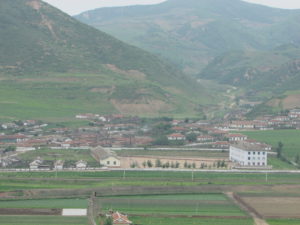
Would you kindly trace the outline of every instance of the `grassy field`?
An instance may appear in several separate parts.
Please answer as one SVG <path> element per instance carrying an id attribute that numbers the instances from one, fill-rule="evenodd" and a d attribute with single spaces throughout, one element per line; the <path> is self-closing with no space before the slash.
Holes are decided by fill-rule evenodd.
<path id="1" fill-rule="evenodd" d="M 116 152 L 118 156 L 164 156 L 168 156 L 168 158 L 171 154 L 173 157 L 210 157 L 215 158 L 213 157 L 222 158 L 228 157 L 228 152 L 212 151 L 192 151 L 186 150 L 178 151 L 156 150 L 128 150 L 124 149 L 126 150 L 116 151 Z"/>
<path id="2" fill-rule="evenodd" d="M 271 225 L 300 225 L 300 218 L 299 220 L 293 219 L 270 219 L 266 221 Z"/>
<path id="3" fill-rule="evenodd" d="M 137 171 L 126 171 L 124 180 L 124 171 L 113 171 L 109 172 L 57 172 L 57 179 L 55 179 L 55 172 L 31 172 L 9 173 L 0 173 L 0 191 L 11 191 L 31 189 L 78 189 L 104 187 L 119 186 L 186 186 L 209 185 L 245 185 L 268 184 L 300 184 L 300 174 L 287 174 L 283 173 L 279 174 L 268 174 L 268 181 L 266 181 L 266 174 L 252 173 L 231 173 L 223 174 L 225 173 L 189 172 L 170 172 L 164 171 L 160 172 L 148 171 L 141 172 Z M 194 180 L 192 180 L 192 173 L 194 176 Z"/>
<path id="4" fill-rule="evenodd" d="M 272 165 L 273 169 L 280 170 L 294 170 L 299 169 L 293 165 L 290 164 L 279 159 L 275 156 L 268 156 L 268 165 Z"/>
<path id="5" fill-rule="evenodd" d="M 98 202 L 102 209 L 107 210 L 112 209 L 116 210 L 130 214 L 153 215 L 179 215 L 190 216 L 194 215 L 203 216 L 246 216 L 244 212 L 242 211 L 222 194 L 196 194 L 194 195 L 160 195 L 150 196 L 116 197 L 110 198 L 99 198 Z"/>
<path id="6" fill-rule="evenodd" d="M 200 225 L 253 225 L 253 221 L 250 219 L 208 219 L 200 218 L 202 219 L 196 218 L 168 218 L 148 217 L 140 217 L 137 216 L 133 217 L 128 218 L 133 221 L 133 222 L 137 224 L 148 225 Z"/>
<path id="7" fill-rule="evenodd" d="M 69 208 L 87 208 L 88 203 L 86 199 L 43 199 L 39 200 L 6 200 L 8 201 L 2 200 L 0 202 L 0 208 L 54 208 L 58 209 Z"/>
<path id="8" fill-rule="evenodd" d="M 0 76 L 0 121 L 23 119 L 38 119 L 50 122 L 57 122 L 74 121 L 76 114 L 85 113 L 93 113 L 108 114 L 120 112 L 125 114 L 138 115 L 149 117 L 160 115 L 173 116 L 183 118 L 197 116 L 203 117 L 202 111 L 196 112 L 193 107 L 189 107 L 189 103 L 207 105 L 218 102 L 222 97 L 218 99 L 221 95 L 217 97 L 212 97 L 209 88 L 198 91 L 204 94 L 196 97 L 178 90 L 173 87 L 166 87 L 150 80 L 121 75 L 107 69 L 103 73 L 95 74 L 82 73 L 80 74 L 46 74 L 43 76 L 23 76 L 17 79 L 12 76 Z M 143 105 L 143 99 L 153 100 L 160 103 L 154 107 Z M 141 103 L 135 108 L 126 107 L 123 103 L 132 101 Z M 170 100 L 166 101 L 166 95 L 170 95 Z M 206 98 L 210 95 L 210 101 Z"/>
<path id="9" fill-rule="evenodd" d="M 273 146 L 273 149 L 276 149 L 277 146 L 280 141 L 284 144 L 283 149 L 283 154 L 290 159 L 294 159 L 294 157 L 298 154 L 300 154 L 300 143 L 299 139 L 300 135 L 300 130 L 274 130 L 272 131 L 256 131 L 242 132 L 242 133 L 247 135 L 248 136 L 252 139 L 256 139 L 256 140 L 264 142 Z"/>
<path id="10" fill-rule="evenodd" d="M 17 225 L 15 224 L 22 225 L 71 225 L 88 225 L 88 219 L 85 217 L 72 217 L 52 216 L 0 216 L 0 224 L 3 225 Z"/>

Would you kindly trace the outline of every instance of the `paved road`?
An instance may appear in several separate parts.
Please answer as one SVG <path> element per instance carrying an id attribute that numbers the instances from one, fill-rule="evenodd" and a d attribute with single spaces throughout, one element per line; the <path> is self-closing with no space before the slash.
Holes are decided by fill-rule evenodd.
<path id="1" fill-rule="evenodd" d="M 259 173 L 266 174 L 266 176 L 269 174 L 283 173 L 292 174 L 300 174 L 300 170 L 240 170 L 236 169 L 226 170 L 214 170 L 192 169 L 162 169 L 156 168 L 148 169 L 150 168 L 142 169 L 136 168 L 132 169 L 108 168 L 95 168 L 77 169 L 75 168 L 71 169 L 65 168 L 67 169 L 59 170 L 60 171 L 70 171 L 74 172 L 95 171 L 138 171 L 145 172 L 143 171 L 164 172 L 191 172 L 216 173 Z M 28 169 L 0 169 L 0 172 L 28 172 L 37 171 L 35 172 L 42 171 L 54 171 L 56 170 L 44 169 L 33 169 L 31 170 L 27 168 Z"/>

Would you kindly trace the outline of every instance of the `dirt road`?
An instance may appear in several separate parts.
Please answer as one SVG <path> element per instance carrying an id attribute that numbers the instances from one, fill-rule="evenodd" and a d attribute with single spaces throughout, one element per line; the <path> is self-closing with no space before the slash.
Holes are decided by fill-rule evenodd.
<path id="1" fill-rule="evenodd" d="M 243 210 L 245 211 L 253 218 L 254 222 L 255 225 L 269 225 L 258 212 L 246 203 L 238 196 L 232 192 L 226 192 L 226 194 L 229 198 L 233 200 L 233 202 L 237 205 Z"/>

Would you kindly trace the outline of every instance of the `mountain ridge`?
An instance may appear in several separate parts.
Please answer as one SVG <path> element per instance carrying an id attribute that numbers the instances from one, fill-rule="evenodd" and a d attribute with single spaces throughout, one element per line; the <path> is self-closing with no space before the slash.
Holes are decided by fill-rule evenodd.
<path id="1" fill-rule="evenodd" d="M 215 96 L 208 92 L 205 87 L 193 82 L 172 65 L 145 51 L 116 39 L 111 36 L 86 25 L 78 21 L 50 5 L 39 0 L 1 0 L 0 5 L 0 51 L 5 53 L 0 55 L 0 118 L 8 118 L 12 119 L 27 118 L 57 120 L 75 118 L 76 113 L 121 113 L 125 114 L 154 116 L 163 115 L 192 115 L 203 116 L 202 105 L 215 103 Z"/>
<path id="2" fill-rule="evenodd" d="M 299 26 L 296 22 L 299 17 L 300 10 L 294 10 L 276 9 L 237 0 L 215 0 L 211 1 L 205 0 L 191 0 L 187 1 L 175 0 L 170 0 L 159 4 L 148 6 L 131 6 L 112 8 L 102 8 L 85 12 L 75 17 L 83 22 L 100 29 L 128 43 L 130 43 L 159 55 L 180 66 L 185 73 L 194 75 L 199 73 L 214 57 L 226 52 L 236 50 L 270 50 L 280 45 L 288 43 L 300 43 L 300 36 L 297 31 Z"/>

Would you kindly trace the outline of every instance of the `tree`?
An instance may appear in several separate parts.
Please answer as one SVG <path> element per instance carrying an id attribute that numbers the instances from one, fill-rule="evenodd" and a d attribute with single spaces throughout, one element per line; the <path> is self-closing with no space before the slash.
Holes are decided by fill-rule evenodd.
<path id="1" fill-rule="evenodd" d="M 145 160 L 142 164 L 144 168 L 145 168 L 147 164 Z"/>
<path id="2" fill-rule="evenodd" d="M 113 221 L 112 217 L 107 217 L 105 220 L 104 225 L 113 225 Z"/>
<path id="3" fill-rule="evenodd" d="M 300 162 L 300 155 L 298 153 L 295 157 L 295 161 L 298 165 Z"/>
<path id="4" fill-rule="evenodd" d="M 150 169 L 153 165 L 151 160 L 150 160 L 147 161 L 147 165 Z"/>
<path id="5" fill-rule="evenodd" d="M 169 141 L 166 136 L 163 136 L 159 137 L 155 140 L 154 140 L 153 144 L 156 145 L 162 145 L 160 146 L 165 145 L 169 145 Z"/>
<path id="6" fill-rule="evenodd" d="M 276 149 L 277 154 L 277 158 L 281 158 L 282 157 L 283 147 L 284 146 L 282 142 L 280 142 L 282 141 L 278 142 L 278 147 Z"/>
<path id="7" fill-rule="evenodd" d="M 9 147 L 5 148 L 4 153 L 16 151 L 16 146 L 7 146 Z"/>
<path id="8" fill-rule="evenodd" d="M 186 138 L 189 142 L 195 142 L 197 139 L 197 134 L 193 133 L 191 133 L 187 135 Z"/>
<path id="9" fill-rule="evenodd" d="M 165 163 L 165 168 L 169 168 L 170 167 L 170 163 L 168 162 Z"/>
<path id="10" fill-rule="evenodd" d="M 184 163 L 184 168 L 188 168 L 188 164 L 186 160 Z"/>
<path id="11" fill-rule="evenodd" d="M 162 164 L 160 159 L 156 159 L 155 163 L 155 167 L 162 167 Z"/>

